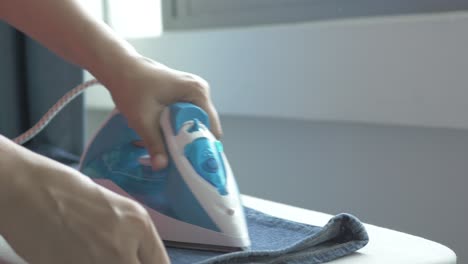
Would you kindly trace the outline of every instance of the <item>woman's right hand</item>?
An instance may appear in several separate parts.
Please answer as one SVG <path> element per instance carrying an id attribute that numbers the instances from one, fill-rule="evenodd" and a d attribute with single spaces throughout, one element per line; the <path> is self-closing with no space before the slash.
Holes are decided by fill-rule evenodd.
<path id="1" fill-rule="evenodd" d="M 34 153 L 0 136 L 0 232 L 17 253 L 29 263 L 49 264 L 62 263 L 75 264 L 91 263 L 102 264 L 132 264 L 169 263 L 168 255 L 146 210 L 138 203 L 114 193 L 96 184 L 86 176 L 75 170 L 52 160 Z"/>

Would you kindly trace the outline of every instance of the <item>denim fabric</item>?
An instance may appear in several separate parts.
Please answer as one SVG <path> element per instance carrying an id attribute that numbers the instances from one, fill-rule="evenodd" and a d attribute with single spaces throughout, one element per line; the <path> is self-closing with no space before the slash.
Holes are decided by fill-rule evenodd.
<path id="1" fill-rule="evenodd" d="M 252 243 L 251 248 L 247 251 L 228 253 L 222 253 L 172 248 L 168 248 L 169 255 L 173 264 L 197 263 L 201 264 L 228 263 L 293 263 L 306 263 L 310 264 L 327 262 L 350 254 L 365 246 L 368 242 L 368 235 L 362 223 L 354 216 L 347 214 L 340 214 L 335 216 L 323 227 L 313 226 L 277 218 L 246 207 L 245 210 L 249 232 Z"/>

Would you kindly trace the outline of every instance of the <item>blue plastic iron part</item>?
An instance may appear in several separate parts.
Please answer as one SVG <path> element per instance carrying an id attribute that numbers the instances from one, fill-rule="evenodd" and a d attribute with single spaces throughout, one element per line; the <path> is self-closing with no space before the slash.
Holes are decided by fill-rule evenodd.
<path id="1" fill-rule="evenodd" d="M 110 181 L 132 198 L 144 205 L 153 214 L 156 225 L 161 224 L 172 230 L 162 233 L 163 239 L 193 247 L 193 243 L 205 246 L 195 248 L 215 250 L 230 251 L 248 247 L 250 243 L 237 187 L 230 168 L 224 155 L 222 143 L 214 138 L 209 131 L 210 125 L 208 116 L 201 108 L 189 103 L 177 103 L 169 106 L 161 119 L 166 115 L 165 140 L 169 155 L 168 167 L 159 171 L 153 171 L 151 167 L 140 164 L 139 159 L 148 154 L 146 150 L 133 144 L 141 139 L 128 125 L 125 118 L 119 112 L 112 115 L 89 144 L 81 162 L 80 171 L 97 181 L 104 180 Z M 180 141 L 189 140 L 177 152 Z M 174 234 L 181 230 L 185 230 L 194 234 Z M 200 232 L 206 239 L 200 237 Z"/>

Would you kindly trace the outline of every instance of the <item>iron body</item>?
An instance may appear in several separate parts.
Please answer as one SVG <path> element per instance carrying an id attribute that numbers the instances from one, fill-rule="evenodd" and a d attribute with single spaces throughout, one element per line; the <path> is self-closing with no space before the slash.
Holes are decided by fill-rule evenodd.
<path id="1" fill-rule="evenodd" d="M 238 188 L 230 166 L 224 153 L 222 143 L 215 138 L 209 130 L 210 126 L 208 116 L 201 108 L 189 103 L 176 103 L 166 108 L 161 115 L 161 126 L 169 158 L 169 167 L 156 172 L 144 161 L 148 154 L 145 149 L 136 145 L 141 139 L 129 126 L 125 118 L 116 109 L 89 143 L 81 159 L 80 170 L 99 184 L 105 187 L 139 202 L 147 209 L 161 236 L 168 246 L 220 251 L 232 251 L 245 249 L 251 246 L 242 205 L 240 200 Z"/>

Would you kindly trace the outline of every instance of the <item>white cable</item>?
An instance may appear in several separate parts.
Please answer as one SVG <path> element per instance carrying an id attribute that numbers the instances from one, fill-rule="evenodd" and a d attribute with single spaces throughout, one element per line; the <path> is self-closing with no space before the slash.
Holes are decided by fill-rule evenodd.
<path id="1" fill-rule="evenodd" d="M 35 125 L 17 137 L 13 139 L 14 142 L 21 145 L 32 139 L 34 137 L 45 128 L 56 115 L 66 106 L 73 100 L 78 96 L 84 92 L 88 87 L 99 84 L 99 83 L 96 79 L 92 79 L 81 84 L 77 86 L 68 92 L 53 105 L 41 118 Z"/>

